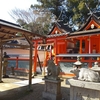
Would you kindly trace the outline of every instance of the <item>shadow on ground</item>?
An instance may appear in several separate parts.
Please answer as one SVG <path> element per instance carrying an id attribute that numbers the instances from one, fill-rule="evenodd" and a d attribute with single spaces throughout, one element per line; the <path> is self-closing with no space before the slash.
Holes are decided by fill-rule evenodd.
<path id="1" fill-rule="evenodd" d="M 34 91 L 28 91 L 28 86 L 24 86 L 13 89 L 8 90 L 5 92 L 0 92 L 0 100 L 43 100 L 42 95 L 43 90 L 44 92 L 44 82 L 40 83 L 32 84 L 32 90 Z M 61 81 L 61 88 L 62 96 L 62 100 L 71 100 L 69 99 L 70 97 L 70 90 L 69 92 L 70 88 L 69 85 L 66 85 L 66 77 L 62 83 Z M 22 78 L 18 77 L 17 76 L 16 80 L 13 78 L 15 77 L 11 77 L 7 79 L 8 83 L 11 79 L 12 82 L 14 80 L 15 81 L 26 80 L 26 78 L 20 77 Z M 4 79 L 5 81 L 6 83 L 6 79 Z"/>

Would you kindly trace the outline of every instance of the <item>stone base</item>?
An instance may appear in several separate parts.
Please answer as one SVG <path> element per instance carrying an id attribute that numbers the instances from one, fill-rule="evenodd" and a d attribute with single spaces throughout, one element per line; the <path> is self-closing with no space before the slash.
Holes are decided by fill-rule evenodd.
<path id="1" fill-rule="evenodd" d="M 3 78 L 9 78 L 9 76 L 7 75 L 3 75 Z"/>
<path id="2" fill-rule="evenodd" d="M 73 79 L 70 79 L 68 80 L 70 84 L 70 100 L 100 100 L 100 83 L 91 82 L 81 81 Z"/>
<path id="3" fill-rule="evenodd" d="M 60 94 L 58 95 L 45 92 L 43 92 L 43 100 L 61 100 L 62 99 L 62 95 Z"/>
<path id="4" fill-rule="evenodd" d="M 45 88 L 43 94 L 43 99 L 46 100 L 61 100 L 62 99 L 61 88 L 61 81 L 63 80 L 56 80 L 44 79 L 45 81 Z"/>

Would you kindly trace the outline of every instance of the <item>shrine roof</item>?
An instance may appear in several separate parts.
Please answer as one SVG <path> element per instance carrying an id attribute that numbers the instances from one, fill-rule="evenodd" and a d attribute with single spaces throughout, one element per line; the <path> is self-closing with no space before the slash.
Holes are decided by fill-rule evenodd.
<path id="1" fill-rule="evenodd" d="M 18 32 L 23 34 L 27 34 L 29 36 L 30 35 L 31 36 L 35 36 L 46 37 L 35 33 L 30 32 L 30 31 L 23 28 L 19 25 L 14 23 L 13 23 L 0 19 L 0 37 L 2 37 L 2 39 L 12 39 L 10 38 L 18 37 L 18 35 L 16 35 Z"/>
<path id="2" fill-rule="evenodd" d="M 67 26 L 69 25 L 65 25 L 61 22 L 56 22 L 53 27 L 51 31 L 46 35 L 46 38 L 54 38 L 58 37 L 65 36 L 71 32 L 72 32 L 72 29 Z M 52 34 L 53 30 L 54 32 L 56 27 L 60 32 L 61 33 L 56 33 Z M 39 39 L 43 39 L 40 37 L 34 37 L 33 40 Z"/>
<path id="3" fill-rule="evenodd" d="M 48 35 L 47 38 L 57 37 L 64 36 L 70 33 L 67 33 L 69 32 L 65 33 L 57 34 Z"/>
<path id="4" fill-rule="evenodd" d="M 72 32 L 72 28 L 71 28 L 67 25 L 61 22 L 55 22 L 53 28 L 52 29 L 48 34 L 48 35 L 52 34 L 52 30 L 53 31 L 55 27 L 59 29 L 61 33 L 69 32 L 67 33 Z"/>
<path id="5" fill-rule="evenodd" d="M 100 29 L 95 29 L 91 30 L 87 30 L 75 32 L 68 34 L 67 38 L 70 38 L 83 36 L 88 36 L 100 34 Z"/>
<path id="6" fill-rule="evenodd" d="M 100 12 L 95 12 L 91 14 L 87 19 L 84 25 L 82 25 L 82 27 L 76 31 L 69 34 L 68 33 L 68 38 L 75 37 L 86 36 L 93 35 L 100 34 L 100 28 L 97 27 L 92 29 L 93 28 L 87 29 L 85 28 L 93 23 L 89 23 L 92 21 L 94 21 L 94 23 L 96 23 L 99 27 L 100 25 Z M 90 27 L 91 27 L 91 26 L 90 25 Z"/>
<path id="7" fill-rule="evenodd" d="M 65 36 L 70 33 L 68 33 L 67 31 L 67 33 L 55 34 L 47 35 L 46 38 L 53 38 L 58 37 Z M 39 39 L 43 39 L 40 37 L 34 37 L 33 40 Z"/>
<path id="8" fill-rule="evenodd" d="M 99 26 L 100 24 L 100 12 L 95 12 L 93 13 L 88 17 L 86 21 L 79 29 L 79 30 L 76 31 L 80 31 L 85 30 L 86 26 L 88 25 L 91 20 L 95 20 L 93 21 L 96 22 Z"/>

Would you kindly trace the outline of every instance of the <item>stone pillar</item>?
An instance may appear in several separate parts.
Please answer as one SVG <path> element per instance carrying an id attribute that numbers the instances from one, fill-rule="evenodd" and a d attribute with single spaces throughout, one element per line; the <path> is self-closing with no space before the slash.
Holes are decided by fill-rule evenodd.
<path id="1" fill-rule="evenodd" d="M 62 99 L 61 88 L 61 81 L 63 80 L 58 79 L 60 80 L 56 80 L 44 79 L 45 81 L 45 88 L 43 92 L 43 99 L 46 100 L 61 100 Z"/>
<path id="2" fill-rule="evenodd" d="M 14 66 L 11 66 L 11 74 L 14 75 L 15 75 L 14 68 Z"/>

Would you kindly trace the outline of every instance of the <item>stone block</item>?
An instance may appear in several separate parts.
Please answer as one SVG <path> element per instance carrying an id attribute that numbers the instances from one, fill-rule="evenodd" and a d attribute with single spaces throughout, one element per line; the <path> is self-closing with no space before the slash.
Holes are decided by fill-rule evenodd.
<path id="1" fill-rule="evenodd" d="M 56 80 L 44 79 L 45 81 L 45 87 L 43 93 L 43 99 L 46 100 L 61 100 L 62 99 L 61 88 L 61 81 L 63 80 Z"/>
<path id="2" fill-rule="evenodd" d="M 73 79 L 70 79 L 68 80 L 70 84 L 70 100 L 100 100 L 100 83 L 91 82 L 81 81 Z"/>
<path id="3" fill-rule="evenodd" d="M 60 94 L 56 94 L 58 95 L 46 92 L 43 92 L 43 100 L 62 100 L 62 95 Z"/>

